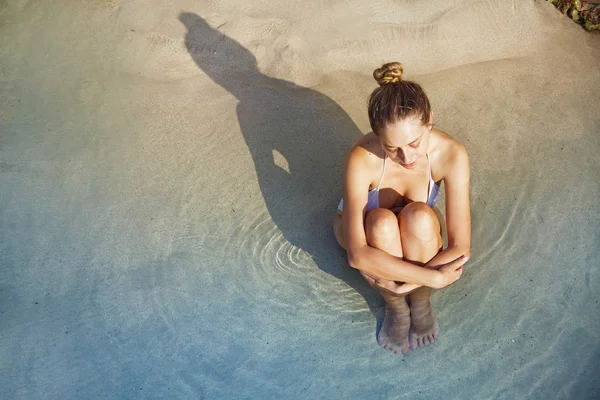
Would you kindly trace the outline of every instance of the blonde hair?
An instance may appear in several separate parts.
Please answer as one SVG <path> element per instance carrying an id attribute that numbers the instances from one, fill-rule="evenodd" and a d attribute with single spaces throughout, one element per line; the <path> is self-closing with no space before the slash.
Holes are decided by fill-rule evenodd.
<path id="1" fill-rule="evenodd" d="M 416 118 L 420 120 L 423 125 L 429 123 L 431 108 L 429 100 L 422 87 L 417 83 L 412 81 L 402 80 L 404 69 L 401 63 L 397 62 L 385 63 L 382 67 L 374 69 L 373 76 L 380 86 L 373 91 L 369 98 L 368 111 L 370 124 L 373 131 L 378 134 L 385 125 L 409 118 Z"/>

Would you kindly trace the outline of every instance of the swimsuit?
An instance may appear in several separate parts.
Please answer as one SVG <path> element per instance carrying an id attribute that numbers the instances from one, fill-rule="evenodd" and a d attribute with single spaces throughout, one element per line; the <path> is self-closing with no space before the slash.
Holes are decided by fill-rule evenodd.
<path id="1" fill-rule="evenodd" d="M 379 207 L 379 193 L 380 187 L 384 177 L 387 155 L 387 153 L 384 158 L 383 169 L 379 183 L 375 188 L 371 189 L 368 193 L 367 212 L 371 210 Z M 428 197 L 427 201 L 427 205 L 433 208 L 437 202 L 439 198 L 439 185 L 435 183 L 432 177 L 429 159 L 428 154 L 427 156 L 428 168 L 429 174 Z M 341 211 L 343 210 L 343 198 L 338 205 L 338 210 Z"/>

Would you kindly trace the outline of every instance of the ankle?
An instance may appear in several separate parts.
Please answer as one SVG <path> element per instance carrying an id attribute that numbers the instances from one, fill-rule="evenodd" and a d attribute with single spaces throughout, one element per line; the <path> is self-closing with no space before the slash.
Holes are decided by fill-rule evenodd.
<path id="1" fill-rule="evenodd" d="M 413 314 L 422 315 L 427 315 L 431 314 L 432 309 L 431 305 L 428 300 L 426 303 L 415 304 L 411 304 L 410 309 Z"/>
<path id="2" fill-rule="evenodd" d="M 392 311 L 396 313 L 408 314 L 410 313 L 410 309 L 404 297 L 400 297 L 402 298 L 386 299 L 386 310 Z"/>

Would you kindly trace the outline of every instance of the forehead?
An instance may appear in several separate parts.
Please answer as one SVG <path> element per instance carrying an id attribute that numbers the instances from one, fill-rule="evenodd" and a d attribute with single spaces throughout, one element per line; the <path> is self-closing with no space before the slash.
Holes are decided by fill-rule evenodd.
<path id="1" fill-rule="evenodd" d="M 419 119 L 409 118 L 411 119 L 406 119 L 392 123 L 387 124 L 380 134 L 380 138 L 383 144 L 392 147 L 402 147 L 408 145 L 421 137 L 425 133 L 426 128 Z"/>

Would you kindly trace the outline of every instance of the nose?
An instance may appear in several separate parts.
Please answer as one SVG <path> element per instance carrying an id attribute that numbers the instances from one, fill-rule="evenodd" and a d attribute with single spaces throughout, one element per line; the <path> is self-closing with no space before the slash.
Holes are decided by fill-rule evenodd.
<path id="1" fill-rule="evenodd" d="M 400 150 L 399 150 L 397 154 L 396 155 L 396 160 L 405 165 L 409 165 L 414 163 L 415 162 L 416 162 L 419 157 L 419 155 L 414 152 L 408 152 Z"/>
<path id="2" fill-rule="evenodd" d="M 405 160 L 405 155 L 402 149 L 397 149 L 395 156 L 395 159 L 403 162 L 404 158 Z"/>
<path id="3" fill-rule="evenodd" d="M 396 155 L 396 159 L 404 164 L 410 164 L 409 159 L 408 161 L 409 156 L 406 153 L 406 152 L 401 149 L 398 149 L 398 151 Z"/>

